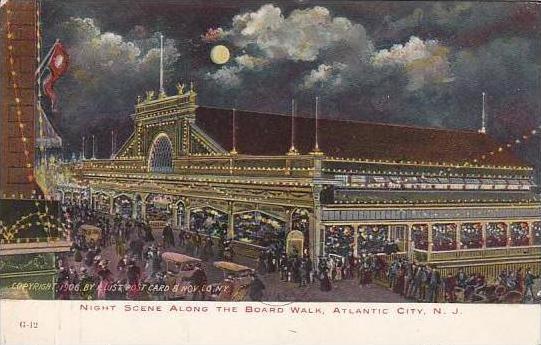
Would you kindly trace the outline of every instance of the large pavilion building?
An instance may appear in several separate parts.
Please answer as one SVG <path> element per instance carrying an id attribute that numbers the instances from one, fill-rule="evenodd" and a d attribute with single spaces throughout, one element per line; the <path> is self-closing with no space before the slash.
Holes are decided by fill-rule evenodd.
<path id="1" fill-rule="evenodd" d="M 74 199 L 87 195 L 95 208 L 107 213 L 142 219 L 158 226 L 170 221 L 174 226 L 232 239 L 237 252 L 252 257 L 268 246 L 282 247 L 289 252 L 307 253 L 315 259 L 323 255 L 345 256 L 382 252 L 392 241 L 404 256 L 451 271 L 464 267 L 468 270 L 479 270 L 492 276 L 502 268 L 530 267 L 539 273 L 541 261 L 541 202 L 533 190 L 533 169 L 497 143 L 487 134 L 471 131 L 422 128 L 351 121 L 308 118 L 196 106 L 196 91 L 179 87 L 177 95 L 153 97 L 151 92 L 135 106 L 133 134 L 112 159 L 85 160 L 76 170 L 77 184 L 61 186 L 62 197 Z"/>

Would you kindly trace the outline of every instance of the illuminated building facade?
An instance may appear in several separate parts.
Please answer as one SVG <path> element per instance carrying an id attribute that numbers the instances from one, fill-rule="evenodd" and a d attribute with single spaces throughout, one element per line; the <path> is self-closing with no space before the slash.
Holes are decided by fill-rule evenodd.
<path id="1" fill-rule="evenodd" d="M 196 106 L 196 90 L 179 87 L 177 95 L 155 97 L 151 92 L 135 106 L 133 134 L 111 160 L 85 160 L 77 170 L 79 184 L 89 195 L 94 208 L 110 213 L 146 220 L 160 226 L 169 220 L 176 227 L 185 227 L 214 236 L 222 235 L 233 240 L 238 253 L 252 257 L 269 245 L 283 246 L 289 252 L 309 253 L 314 259 L 322 255 L 348 256 L 384 252 L 389 245 L 397 246 L 401 255 L 452 271 L 464 266 L 469 270 L 481 270 L 490 276 L 503 267 L 528 266 L 539 272 L 541 248 L 540 200 L 532 190 L 532 169 L 496 143 L 487 134 L 470 131 L 431 129 L 361 122 L 286 116 Z M 80 188 L 74 185 L 61 188 L 64 198 L 80 198 Z"/>

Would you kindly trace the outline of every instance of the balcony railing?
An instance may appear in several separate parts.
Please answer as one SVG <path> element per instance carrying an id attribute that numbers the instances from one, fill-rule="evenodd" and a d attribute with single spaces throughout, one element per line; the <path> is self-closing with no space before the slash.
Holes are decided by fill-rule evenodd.
<path id="1" fill-rule="evenodd" d="M 541 256 L 541 246 L 521 246 L 519 247 L 510 247 L 469 249 L 450 251 L 434 251 L 429 254 L 427 251 L 416 249 L 414 251 L 414 256 L 417 261 L 428 261 L 432 262 L 439 261 L 447 261 L 469 259 L 481 259 L 505 257 L 530 256 Z"/>

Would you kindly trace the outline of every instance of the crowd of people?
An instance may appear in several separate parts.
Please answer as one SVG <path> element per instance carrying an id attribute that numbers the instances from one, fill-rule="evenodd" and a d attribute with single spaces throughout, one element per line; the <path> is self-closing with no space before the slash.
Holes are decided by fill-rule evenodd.
<path id="1" fill-rule="evenodd" d="M 168 224 L 163 228 L 160 239 L 156 240 L 151 228 L 147 223 L 120 217 L 109 217 L 92 210 L 86 205 L 67 204 L 63 206 L 63 214 L 70 229 L 73 242 L 73 261 L 70 265 L 67 260 L 59 260 L 57 297 L 61 299 L 77 298 L 86 299 L 141 299 L 150 298 L 141 290 L 140 285 L 166 284 L 166 274 L 163 269 L 162 252 L 179 250 L 204 262 L 219 260 L 233 261 L 235 255 L 232 242 L 223 235 L 218 237 L 183 228 L 176 231 Z M 503 270 L 495 282 L 490 282 L 480 273 L 466 273 L 462 268 L 455 274 L 442 275 L 439 270 L 429 265 L 418 264 L 394 253 L 376 253 L 363 252 L 359 257 L 334 255 L 321 256 L 314 263 L 307 251 L 300 253 L 296 251 L 287 254 L 283 245 L 271 245 L 259 253 L 257 260 L 257 272 L 262 275 L 277 274 L 283 282 L 293 283 L 300 288 L 319 282 L 320 291 L 331 291 L 335 282 L 346 280 L 356 281 L 361 288 L 377 280 L 388 284 L 388 288 L 408 299 L 420 302 L 484 302 L 506 301 L 507 295 L 515 293 L 524 301 L 535 299 L 534 280 L 538 278 L 530 269 Z M 84 224 L 95 225 L 101 229 L 101 236 L 96 240 L 90 239 L 78 230 Z M 252 299 L 261 300 L 265 286 L 258 277 L 254 276 L 251 292 Z M 113 246 L 118 262 L 110 263 L 101 253 L 102 247 Z M 165 297 L 158 292 L 151 298 L 158 299 Z M 224 283 L 233 280 L 228 276 Z M 72 286 L 79 286 L 76 292 Z"/>
<path id="2" fill-rule="evenodd" d="M 119 216 L 112 217 L 91 209 L 87 204 L 67 203 L 62 208 L 64 220 L 70 230 L 72 241 L 72 258 L 65 257 L 58 260 L 57 264 L 59 272 L 57 278 L 57 299 L 163 299 L 166 295 L 158 288 L 168 285 L 162 254 L 166 251 L 181 251 L 204 261 L 219 260 L 233 260 L 232 242 L 223 236 L 217 239 L 185 228 L 175 232 L 168 223 L 162 230 L 161 237 L 157 240 L 148 223 L 134 220 Z M 202 264 L 196 264 L 193 273 L 189 278 L 189 283 L 196 288 L 207 284 L 207 278 Z M 249 294 L 252 300 L 260 300 L 265 286 L 257 275 L 252 275 Z M 81 225 L 92 225 L 100 228 L 100 236 L 93 238 L 82 231 Z M 118 262 L 111 262 L 102 255 L 102 251 L 109 246 L 113 246 Z M 193 299 L 205 299 L 206 294 L 196 290 L 193 294 Z M 222 284 L 231 284 L 235 279 L 229 275 Z M 222 295 L 217 297 L 222 300 L 227 297 Z"/>
<path id="3" fill-rule="evenodd" d="M 387 270 L 387 278 L 389 286 L 394 292 L 412 300 L 423 302 L 509 302 L 527 301 L 536 299 L 533 289 L 535 279 L 540 277 L 533 274 L 530 268 L 526 269 L 526 274 L 520 268 L 516 270 L 503 270 L 495 282 L 488 282 L 485 276 L 479 273 L 466 273 L 461 267 L 455 275 L 449 273 L 443 277 L 439 270 L 429 265 L 420 265 L 403 258 L 397 258 L 392 260 Z"/>

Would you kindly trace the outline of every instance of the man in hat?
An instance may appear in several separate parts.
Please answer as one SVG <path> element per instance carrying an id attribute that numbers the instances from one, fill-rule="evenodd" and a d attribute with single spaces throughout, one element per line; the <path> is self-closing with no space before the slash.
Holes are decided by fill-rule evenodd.
<path id="1" fill-rule="evenodd" d="M 438 298 L 438 294 L 439 288 L 441 284 L 441 277 L 439 271 L 435 268 L 433 268 L 429 266 L 428 268 L 430 275 L 429 273 L 428 284 L 428 296 L 427 301 L 430 303 L 436 303 Z"/>
<path id="2" fill-rule="evenodd" d="M 528 292 L 531 296 L 532 300 L 535 300 L 535 296 L 533 290 L 534 280 L 539 276 L 535 276 L 532 272 L 530 267 L 526 268 L 526 273 L 524 279 L 524 286 L 525 288 L 523 301 L 524 300 L 525 302 L 528 297 Z"/>
<path id="3" fill-rule="evenodd" d="M 167 223 L 162 232 L 163 242 L 164 248 L 166 249 L 171 246 L 171 247 L 175 247 L 175 243 L 174 236 L 172 228 L 169 223 Z"/>
<path id="4" fill-rule="evenodd" d="M 193 300 L 197 300 L 199 295 L 201 295 L 201 300 L 205 300 L 206 292 L 204 289 L 206 287 L 207 283 L 207 278 L 206 274 L 202 268 L 200 263 L 197 263 L 195 269 L 194 273 L 192 275 L 191 279 L 190 279 L 194 287 Z"/>
<path id="5" fill-rule="evenodd" d="M 264 283 L 260 280 L 256 273 L 252 273 L 252 283 L 250 284 L 250 288 L 249 295 L 252 301 L 261 301 L 263 297 L 263 291 L 265 287 Z"/>

